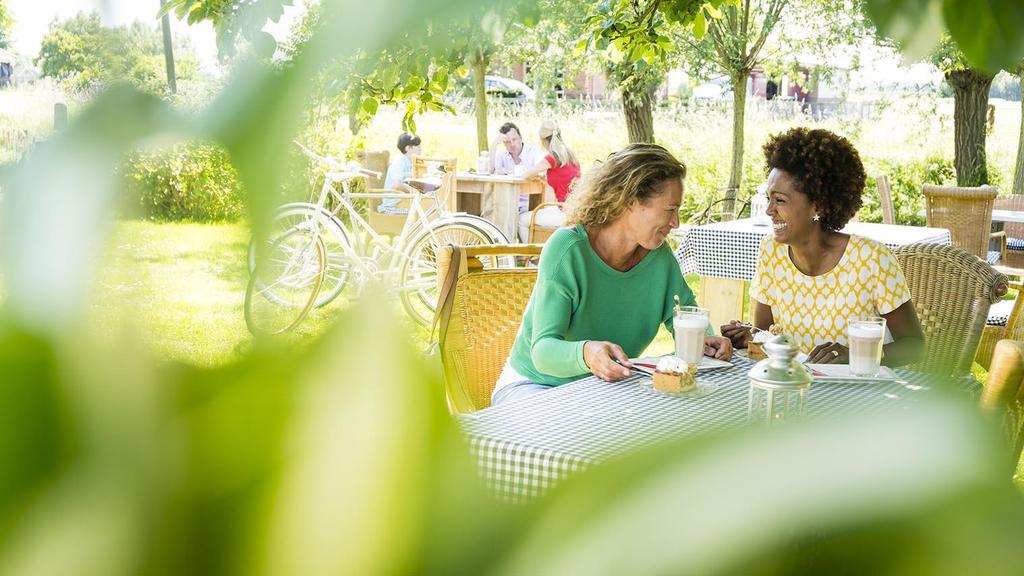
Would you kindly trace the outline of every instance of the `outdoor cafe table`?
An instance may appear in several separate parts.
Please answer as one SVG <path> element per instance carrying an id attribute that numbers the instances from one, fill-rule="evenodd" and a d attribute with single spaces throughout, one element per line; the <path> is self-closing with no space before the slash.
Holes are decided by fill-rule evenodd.
<path id="1" fill-rule="evenodd" d="M 710 310 L 710 319 L 713 326 L 717 327 L 733 319 L 742 319 L 741 315 L 746 282 L 753 278 L 760 245 L 763 239 L 772 229 L 770 225 L 757 225 L 749 218 L 694 227 L 681 231 L 679 247 L 675 254 L 684 274 L 697 273 L 701 278 L 699 294 L 701 306 Z M 914 243 L 951 244 L 951 238 L 948 230 L 941 228 L 851 222 L 841 231 L 873 239 L 893 248 Z"/>
<path id="2" fill-rule="evenodd" d="M 1024 211 L 1012 210 L 994 209 L 992 213 L 992 221 L 1002 223 L 1024 223 Z"/>
<path id="3" fill-rule="evenodd" d="M 692 398 L 656 392 L 650 385 L 650 378 L 638 374 L 612 384 L 591 376 L 533 396 L 457 417 L 483 480 L 498 498 L 513 502 L 524 502 L 542 495 L 557 482 L 594 465 L 631 451 L 674 438 L 747 425 L 749 359 L 735 356 L 732 367 L 698 372 L 698 382 L 715 383 L 719 388 L 707 396 Z M 910 403 L 930 386 L 946 386 L 976 395 L 981 390 L 977 382 L 897 369 L 901 381 L 819 381 L 811 385 L 806 412 L 813 418 L 865 412 L 885 408 L 898 403 Z"/>
<path id="4" fill-rule="evenodd" d="M 541 202 L 546 188 L 546 182 L 540 178 L 524 178 L 510 175 L 482 174 L 467 172 L 457 172 L 457 210 L 486 218 L 498 226 L 511 242 L 516 243 L 519 220 L 518 208 L 520 195 L 529 195 L 531 209 Z"/>

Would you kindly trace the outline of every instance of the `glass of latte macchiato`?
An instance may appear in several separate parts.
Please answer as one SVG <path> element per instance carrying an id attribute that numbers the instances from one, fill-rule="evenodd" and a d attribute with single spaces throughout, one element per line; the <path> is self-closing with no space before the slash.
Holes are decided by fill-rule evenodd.
<path id="1" fill-rule="evenodd" d="M 855 376 L 866 377 L 872 377 L 878 375 L 882 354 L 882 349 L 886 328 L 886 322 L 884 318 L 871 316 L 861 316 L 848 318 L 847 331 L 850 373 Z"/>
<path id="2" fill-rule="evenodd" d="M 704 340 L 708 324 L 709 314 L 708 310 L 692 306 L 682 306 L 676 313 L 673 322 L 675 341 L 676 356 L 689 364 L 698 364 L 704 355 Z"/>

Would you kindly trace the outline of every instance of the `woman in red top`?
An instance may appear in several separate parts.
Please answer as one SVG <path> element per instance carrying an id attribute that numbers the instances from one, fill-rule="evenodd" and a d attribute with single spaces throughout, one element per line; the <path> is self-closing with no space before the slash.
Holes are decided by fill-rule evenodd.
<path id="1" fill-rule="evenodd" d="M 544 159 L 523 173 L 525 179 L 545 173 L 547 183 L 553 189 L 557 202 L 565 203 L 580 173 L 580 165 L 574 153 L 562 140 L 558 126 L 553 121 L 547 120 L 542 123 L 539 132 L 540 141 L 547 154 Z M 538 212 L 536 223 L 541 226 L 550 227 L 560 227 L 565 219 L 563 211 L 554 207 L 547 207 Z M 520 215 L 520 237 L 523 242 L 528 241 L 528 231 L 530 212 Z"/>

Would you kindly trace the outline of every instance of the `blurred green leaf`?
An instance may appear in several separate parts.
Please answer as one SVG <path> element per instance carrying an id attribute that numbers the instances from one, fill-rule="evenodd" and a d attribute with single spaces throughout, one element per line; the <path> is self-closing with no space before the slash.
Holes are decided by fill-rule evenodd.
<path id="1" fill-rule="evenodd" d="M 695 37 L 699 39 L 703 38 L 707 30 L 707 23 L 704 12 L 699 12 L 693 21 L 693 33 Z"/>
<path id="2" fill-rule="evenodd" d="M 3 239 L 0 243 L 9 312 L 27 326 L 44 333 L 60 332 L 80 317 L 94 273 L 93 267 L 105 242 L 117 188 L 114 168 L 125 151 L 154 135 L 163 133 L 167 139 L 183 135 L 182 127 L 188 125 L 162 101 L 124 86 L 114 86 L 88 108 L 67 131 L 36 149 L 8 175 L 0 231 Z"/>
<path id="3" fill-rule="evenodd" d="M 837 549 L 856 555 L 856 547 L 841 547 L 870 532 L 887 535 L 882 546 L 875 546 L 870 557 L 855 561 L 869 573 L 899 573 L 917 565 L 920 573 L 957 573 L 948 562 L 960 554 L 969 554 L 978 541 L 1002 532 L 1019 535 L 1024 527 L 1024 504 L 1007 483 L 998 430 L 981 422 L 975 406 L 936 398 L 908 410 L 830 419 L 782 429 L 744 431 L 724 436 L 670 444 L 626 457 L 583 474 L 559 487 L 502 572 L 506 574 L 552 574 L 787 573 L 784 560 L 821 574 L 852 559 L 819 557 L 809 551 L 836 540 Z M 1009 539 L 994 543 L 1002 568 L 993 573 L 1010 575 L 1024 559 L 1024 551 Z M 946 517 L 945 527 L 959 524 L 965 535 L 962 544 L 951 545 L 943 529 L 930 523 L 937 517 Z M 980 519 L 987 514 L 1002 515 L 1001 507 L 1010 506 L 1006 524 L 997 528 Z M 796 554 L 793 544 L 809 545 L 808 555 Z M 904 548 L 907 539 L 919 540 L 919 547 Z M 888 528 L 896 520 L 906 532 Z"/>
<path id="4" fill-rule="evenodd" d="M 966 0 L 944 0 L 943 14 L 950 33 L 971 61 L 980 69 L 996 72 L 1002 69 L 1012 70 L 1024 57 L 1024 3 L 1017 0 L 992 0 L 982 3 Z"/>
<path id="5" fill-rule="evenodd" d="M 994 73 L 1001 69 L 1012 69 L 1024 56 L 1024 5 L 1016 0 L 993 0 L 979 3 L 966 0 L 866 0 L 869 14 L 881 33 L 900 42 L 902 51 L 911 59 L 921 59 L 939 42 L 944 28 L 948 29 L 954 40 L 963 50 L 971 64 L 978 68 Z"/>

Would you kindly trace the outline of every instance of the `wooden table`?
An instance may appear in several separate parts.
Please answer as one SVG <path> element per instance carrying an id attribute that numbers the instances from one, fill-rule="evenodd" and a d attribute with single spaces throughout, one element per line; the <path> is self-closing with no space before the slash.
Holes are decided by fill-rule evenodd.
<path id="1" fill-rule="evenodd" d="M 546 182 L 540 178 L 526 179 L 509 175 L 486 175 L 460 171 L 457 175 L 457 210 L 484 217 L 493 222 L 503 232 L 511 242 L 516 243 L 519 218 L 519 195 L 530 195 L 530 209 L 541 203 L 546 187 Z"/>
<path id="2" fill-rule="evenodd" d="M 675 254 L 684 274 L 694 272 L 700 275 L 699 304 L 710 311 L 710 321 L 716 328 L 733 319 L 743 320 L 742 308 L 748 282 L 754 275 L 759 247 L 764 237 L 771 232 L 771 226 L 755 225 L 751 219 L 742 219 L 689 228 L 680 233 L 681 242 Z M 842 231 L 870 238 L 893 248 L 914 243 L 935 243 L 947 245 L 951 243 L 949 230 L 938 228 L 851 222 Z"/>

